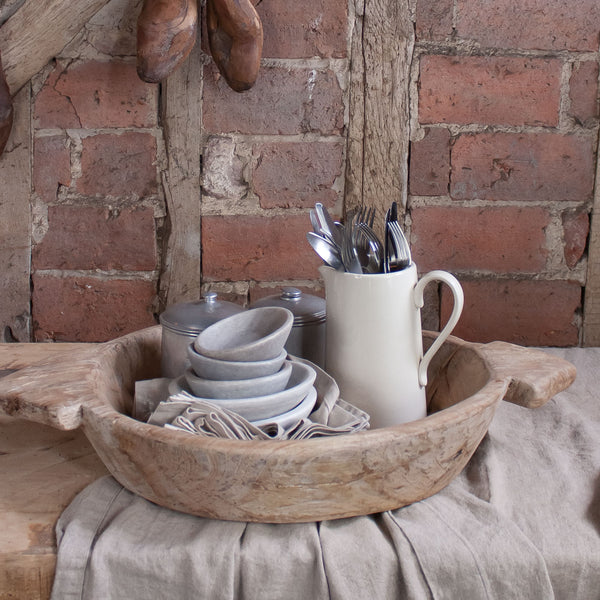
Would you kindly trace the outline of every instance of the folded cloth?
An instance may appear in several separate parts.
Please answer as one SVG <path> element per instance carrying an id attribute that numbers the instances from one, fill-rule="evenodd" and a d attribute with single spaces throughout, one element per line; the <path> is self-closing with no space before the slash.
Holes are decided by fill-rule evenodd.
<path id="1" fill-rule="evenodd" d="M 147 421 L 162 399 L 168 396 L 168 387 L 171 381 L 169 378 L 156 378 L 149 380 L 141 380 L 135 382 L 134 400 L 132 414 L 132 418 L 142 421 Z"/>
<path id="2" fill-rule="evenodd" d="M 159 403 L 148 419 L 148 423 L 185 431 L 194 434 L 243 440 L 280 440 L 303 439 L 352 433 L 367 429 L 369 425 L 369 416 L 363 411 L 349 404 L 339 397 L 339 389 L 334 379 L 317 366 L 301 359 L 293 359 L 309 364 L 316 372 L 315 387 L 317 391 L 316 407 L 310 415 L 285 428 L 275 422 L 257 426 L 231 410 L 223 408 L 214 403 L 197 398 L 184 391 L 170 396 L 165 400 Z M 145 391 L 153 388 L 164 394 L 160 385 L 139 386 Z"/>
<path id="3" fill-rule="evenodd" d="M 438 494 L 400 509 L 375 515 L 303 524 L 238 523 L 199 518 L 162 508 L 128 491 L 110 477 L 100 479 L 83 490 L 61 516 L 57 525 L 58 553 L 52 600 L 139 599 L 281 600 L 441 599 L 460 600 L 600 600 L 600 394 L 596 383 L 600 348 L 553 351 L 576 364 L 579 376 L 571 388 L 536 410 L 501 402 L 488 432 L 464 471 Z"/>

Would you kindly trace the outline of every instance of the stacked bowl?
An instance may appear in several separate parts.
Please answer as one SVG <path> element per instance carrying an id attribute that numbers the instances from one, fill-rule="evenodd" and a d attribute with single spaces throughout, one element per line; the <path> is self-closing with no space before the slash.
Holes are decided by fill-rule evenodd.
<path id="1" fill-rule="evenodd" d="M 291 359 L 284 348 L 293 324 L 293 314 L 289 310 L 279 307 L 264 307 L 249 310 L 221 320 L 202 331 L 188 348 L 188 358 L 191 366 L 186 370 L 183 377 L 173 382 L 191 395 L 237 413 L 257 426 L 276 422 L 284 428 L 309 415 L 315 405 L 317 393 L 313 385 L 316 377 L 315 370 L 303 362 Z"/>

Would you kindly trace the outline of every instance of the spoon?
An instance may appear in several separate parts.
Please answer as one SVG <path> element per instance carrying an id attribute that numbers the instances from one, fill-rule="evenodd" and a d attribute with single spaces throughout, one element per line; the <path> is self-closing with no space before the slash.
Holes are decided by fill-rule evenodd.
<path id="1" fill-rule="evenodd" d="M 344 270 L 344 265 L 337 247 L 324 237 L 313 232 L 308 232 L 306 236 L 309 243 L 326 264 L 337 270 Z"/>
<path id="2" fill-rule="evenodd" d="M 339 229 L 325 206 L 321 203 L 316 203 L 315 208 L 323 233 L 327 235 L 337 246 L 341 248 L 343 243 L 343 235 Z"/>

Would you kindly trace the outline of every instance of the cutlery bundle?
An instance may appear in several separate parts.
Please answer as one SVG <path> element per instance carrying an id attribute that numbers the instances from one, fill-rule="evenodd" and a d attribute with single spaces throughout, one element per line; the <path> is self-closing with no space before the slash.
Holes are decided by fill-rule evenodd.
<path id="1" fill-rule="evenodd" d="M 307 239 L 313 248 L 326 264 L 337 270 L 358 274 L 389 273 L 405 269 L 411 264 L 411 254 L 408 242 L 398 221 L 397 203 L 393 202 L 386 214 L 385 223 L 385 238 L 383 243 L 374 231 L 375 209 L 362 207 L 349 213 L 344 223 L 334 221 L 325 207 L 320 202 L 309 212 L 313 231 L 307 233 Z"/>

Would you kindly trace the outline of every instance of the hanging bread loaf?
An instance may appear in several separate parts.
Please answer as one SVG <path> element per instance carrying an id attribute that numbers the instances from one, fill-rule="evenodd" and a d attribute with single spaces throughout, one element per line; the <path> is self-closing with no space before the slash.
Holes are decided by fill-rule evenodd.
<path id="1" fill-rule="evenodd" d="M 150 83 L 158 83 L 170 75 L 188 56 L 196 42 L 198 17 L 196 0 L 144 0 L 143 8 L 138 18 L 137 27 L 137 69 L 139 77 L 143 80 Z"/>
<path id="2" fill-rule="evenodd" d="M 210 50 L 219 71 L 233 90 L 240 92 L 250 89 L 254 84 L 258 75 L 263 43 L 263 32 L 261 20 L 250 0 L 207 0 L 206 6 L 207 14 L 207 26 Z"/>

